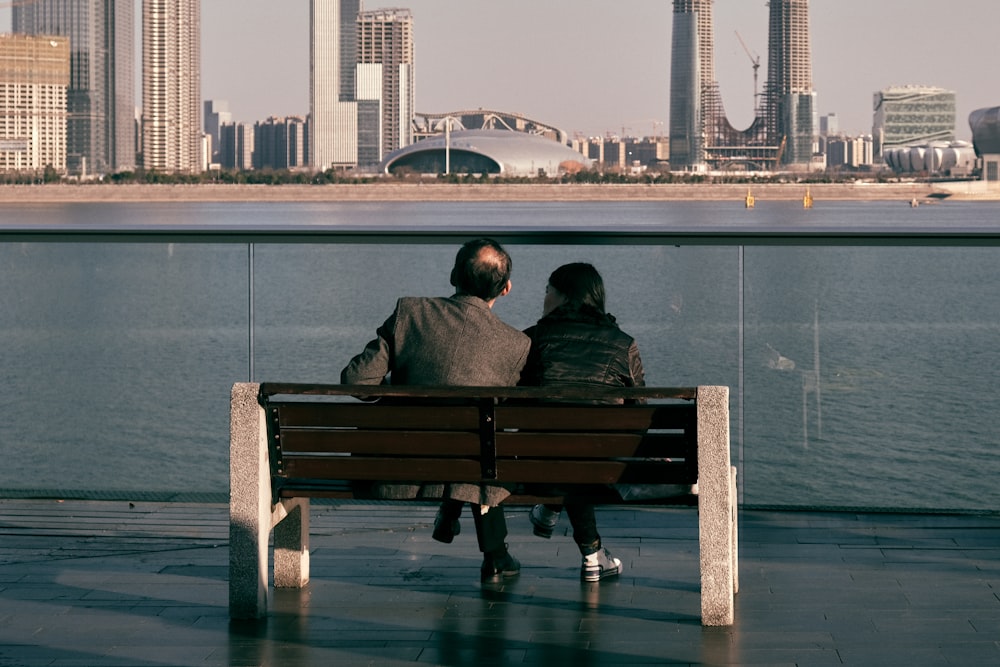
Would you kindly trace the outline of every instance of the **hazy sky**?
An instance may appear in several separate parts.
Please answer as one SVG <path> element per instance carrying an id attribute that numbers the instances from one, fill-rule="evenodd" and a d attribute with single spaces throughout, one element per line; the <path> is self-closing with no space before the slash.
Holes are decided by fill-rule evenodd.
<path id="1" fill-rule="evenodd" d="M 672 1 L 662 0 L 363 0 L 365 9 L 394 6 L 412 9 L 416 47 L 416 105 L 419 112 L 442 112 L 481 107 L 518 112 L 569 131 L 592 136 L 623 132 L 642 136 L 666 131 L 668 116 Z M 1000 1 L 989 0 L 811 0 L 810 15 L 814 82 L 820 114 L 837 113 L 842 130 L 852 133 L 871 132 L 872 93 L 889 85 L 919 84 L 956 90 L 958 103 L 957 137 L 969 139 L 967 117 L 973 109 L 1000 104 L 1000 69 L 996 64 L 996 33 L 1000 20 Z M 308 110 L 308 0 L 202 0 L 202 87 L 204 99 L 227 100 L 236 120 L 253 121 L 272 115 L 305 115 Z M 768 9 L 764 0 L 715 0 L 716 72 L 729 118 L 740 128 L 750 125 L 753 108 L 753 69 L 735 31 L 760 58 L 759 89 L 766 79 Z M 9 10 L 4 10 L 2 29 L 9 29 Z"/>

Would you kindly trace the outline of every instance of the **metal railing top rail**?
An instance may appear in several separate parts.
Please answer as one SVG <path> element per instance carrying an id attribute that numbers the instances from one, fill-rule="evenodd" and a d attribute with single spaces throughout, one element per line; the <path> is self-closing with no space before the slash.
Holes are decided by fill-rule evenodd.
<path id="1" fill-rule="evenodd" d="M 368 228 L 275 226 L 264 228 L 246 228 L 170 225 L 138 225 L 123 227 L 34 226 L 24 224 L 0 226 L 0 242 L 167 243 L 249 243 L 272 244 L 308 243 L 323 244 L 459 244 L 470 238 L 490 236 L 507 245 L 629 245 L 754 246 L 1000 246 L 1000 225 L 994 228 L 977 227 L 959 228 L 830 226 L 809 228 L 754 225 L 752 229 L 731 226 L 645 227 L 618 225 L 602 229 L 565 227 L 540 229 L 512 227 L 450 227 L 446 230 L 382 226 Z"/>

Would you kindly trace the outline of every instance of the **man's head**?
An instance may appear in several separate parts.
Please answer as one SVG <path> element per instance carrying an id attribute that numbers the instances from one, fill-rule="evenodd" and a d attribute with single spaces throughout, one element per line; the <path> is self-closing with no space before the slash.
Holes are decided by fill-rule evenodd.
<path id="1" fill-rule="evenodd" d="M 497 242 L 487 237 L 466 242 L 458 251 L 449 281 L 460 293 L 475 296 L 490 302 L 509 291 L 512 260 L 504 248 Z"/>

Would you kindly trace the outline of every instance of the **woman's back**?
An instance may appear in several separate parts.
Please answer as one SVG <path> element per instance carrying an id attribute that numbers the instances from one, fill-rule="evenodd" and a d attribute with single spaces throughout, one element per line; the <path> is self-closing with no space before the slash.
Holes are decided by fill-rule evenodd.
<path id="1" fill-rule="evenodd" d="M 534 386 L 573 385 L 618 386 L 643 386 L 644 382 L 641 360 L 635 340 L 619 328 L 612 316 L 585 305 L 566 304 L 553 310 L 526 331 L 533 342 L 521 383 Z"/>

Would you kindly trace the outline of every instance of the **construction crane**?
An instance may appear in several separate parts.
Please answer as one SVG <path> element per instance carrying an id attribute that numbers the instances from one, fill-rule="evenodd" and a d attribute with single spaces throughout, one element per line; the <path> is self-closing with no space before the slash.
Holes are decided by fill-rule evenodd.
<path id="1" fill-rule="evenodd" d="M 760 67 L 760 56 L 756 54 L 749 49 L 738 31 L 734 31 L 740 43 L 750 59 L 752 63 L 754 84 L 754 91 L 753 96 L 754 106 L 753 110 L 756 114 L 758 105 L 758 71 Z"/>

